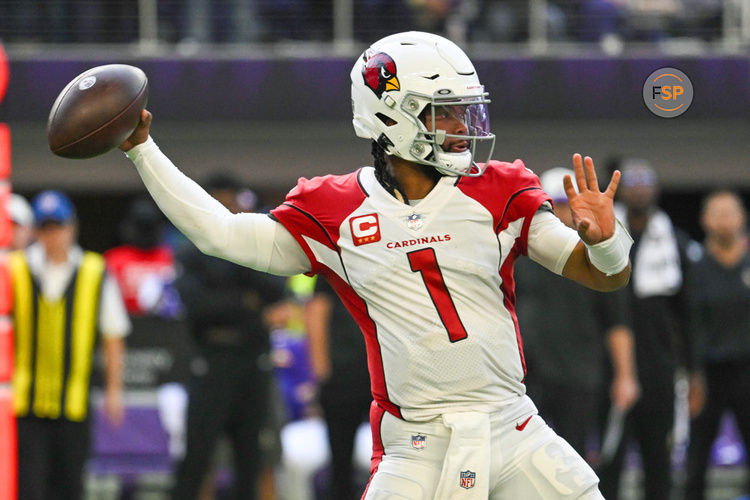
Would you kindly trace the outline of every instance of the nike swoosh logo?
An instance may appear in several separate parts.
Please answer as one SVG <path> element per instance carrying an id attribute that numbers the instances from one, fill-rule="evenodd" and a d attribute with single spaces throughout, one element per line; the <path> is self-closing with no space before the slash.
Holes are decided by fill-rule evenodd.
<path id="1" fill-rule="evenodd" d="M 520 424 L 516 424 L 515 428 L 519 431 L 523 431 L 533 416 L 534 415 L 530 416 L 524 421 Z"/>

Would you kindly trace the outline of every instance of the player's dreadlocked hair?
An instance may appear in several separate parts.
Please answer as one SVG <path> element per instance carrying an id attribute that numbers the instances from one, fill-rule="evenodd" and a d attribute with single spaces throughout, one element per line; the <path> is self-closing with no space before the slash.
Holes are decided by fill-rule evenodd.
<path id="1" fill-rule="evenodd" d="M 385 155 L 386 144 L 390 141 L 382 134 L 380 140 L 372 142 L 372 153 L 374 160 L 375 176 L 379 183 L 393 196 L 404 203 L 409 205 L 409 200 L 396 178 L 388 171 L 388 164 Z M 443 175 L 435 169 L 429 166 L 421 165 L 427 175 L 437 182 Z"/>
<path id="2" fill-rule="evenodd" d="M 372 141 L 372 155 L 374 159 L 375 177 L 379 182 L 390 194 L 408 204 L 408 200 L 398 182 L 388 171 L 387 166 L 387 162 L 385 156 L 385 150 L 378 141 Z M 383 140 L 384 136 L 381 136 L 381 140 Z"/>

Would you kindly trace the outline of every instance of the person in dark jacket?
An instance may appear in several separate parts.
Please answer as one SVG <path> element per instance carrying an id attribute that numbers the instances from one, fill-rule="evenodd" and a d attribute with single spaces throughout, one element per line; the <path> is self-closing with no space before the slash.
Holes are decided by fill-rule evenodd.
<path id="1" fill-rule="evenodd" d="M 186 453 L 178 468 L 173 495 L 174 500 L 197 499 L 211 468 L 215 448 L 220 437 L 226 433 L 232 445 L 234 467 L 233 498 L 244 500 L 257 498 L 258 479 L 263 465 L 259 443 L 259 434 L 266 423 L 270 388 L 272 383 L 269 357 L 270 343 L 269 332 L 264 317 L 269 308 L 283 299 L 284 281 L 273 276 L 203 254 L 194 245 L 186 244 L 175 255 L 181 271 L 176 284 L 199 355 L 192 361 L 192 375 L 188 389 L 189 400 L 187 420 Z M 211 177 L 205 184 L 208 191 L 234 213 L 242 211 L 238 196 L 243 189 L 239 181 L 230 176 L 222 174 Z"/>
<path id="2" fill-rule="evenodd" d="M 695 363 L 700 369 L 695 372 L 695 389 L 690 395 L 691 422 L 686 475 L 685 500 L 701 500 L 705 499 L 706 475 L 709 456 L 724 412 L 730 410 L 733 414 L 746 448 L 750 451 L 750 328 L 750 257 L 746 227 L 746 211 L 738 194 L 728 191 L 717 191 L 706 197 L 701 216 L 701 223 L 705 233 L 704 252 L 692 267 L 687 286 L 691 315 L 690 324 L 692 335 L 696 340 Z M 750 493 L 750 484 L 746 484 L 742 493 Z"/>
<path id="3" fill-rule="evenodd" d="M 669 498 L 671 489 L 671 435 L 675 418 L 675 376 L 677 365 L 689 362 L 690 343 L 686 328 L 687 310 L 684 283 L 689 261 L 687 254 L 699 250 L 698 244 L 673 225 L 669 216 L 657 206 L 658 182 L 656 172 L 646 160 L 628 159 L 621 164 L 622 175 L 619 196 L 620 203 L 615 204 L 616 217 L 628 228 L 634 241 L 631 251 L 632 273 L 627 289 L 630 301 L 630 313 L 635 342 L 635 356 L 642 396 L 626 415 L 613 411 L 608 402 L 605 408 L 607 416 L 602 440 L 605 445 L 612 441 L 611 452 L 602 451 L 602 459 L 598 470 L 602 494 L 609 500 L 617 500 L 620 480 L 628 440 L 632 438 L 638 443 L 643 464 L 645 500 L 663 500 Z"/>

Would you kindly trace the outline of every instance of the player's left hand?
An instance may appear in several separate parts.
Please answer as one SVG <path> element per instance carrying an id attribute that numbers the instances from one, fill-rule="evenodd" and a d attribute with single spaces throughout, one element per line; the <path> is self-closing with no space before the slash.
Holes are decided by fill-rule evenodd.
<path id="1" fill-rule="evenodd" d="M 571 177 L 566 175 L 563 181 L 573 218 L 573 224 L 581 239 L 587 244 L 592 245 L 608 239 L 615 233 L 615 221 L 613 203 L 614 198 L 620 178 L 620 171 L 615 171 L 606 190 L 601 192 L 598 185 L 593 160 L 589 157 L 582 158 L 577 152 L 573 157 L 573 163 L 578 192 L 574 189 Z"/>

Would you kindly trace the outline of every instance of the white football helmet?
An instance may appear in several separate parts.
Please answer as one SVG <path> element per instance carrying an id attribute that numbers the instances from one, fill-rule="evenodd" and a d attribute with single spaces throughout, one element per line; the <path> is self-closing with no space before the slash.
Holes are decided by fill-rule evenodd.
<path id="1" fill-rule="evenodd" d="M 478 176 L 482 174 L 494 147 L 495 137 L 489 130 L 488 98 L 468 57 L 456 44 L 440 36 L 421 32 L 406 32 L 389 36 L 376 42 L 359 57 L 351 72 L 352 87 L 353 123 L 357 136 L 377 141 L 387 153 L 417 163 L 433 166 L 444 175 Z M 436 115 L 450 116 L 461 121 L 461 130 L 446 131 L 436 127 Z M 447 142 L 461 146 L 450 146 L 446 152 L 441 146 Z"/>

